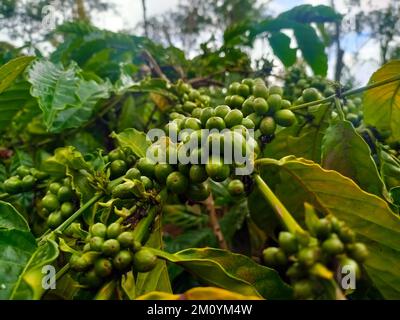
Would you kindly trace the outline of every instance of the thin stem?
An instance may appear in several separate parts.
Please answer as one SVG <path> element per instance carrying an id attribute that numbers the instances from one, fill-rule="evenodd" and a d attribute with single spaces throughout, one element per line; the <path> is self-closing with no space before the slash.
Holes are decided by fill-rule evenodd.
<path id="1" fill-rule="evenodd" d="M 258 187 L 264 197 L 270 204 L 277 215 L 285 225 L 289 232 L 296 233 L 303 233 L 305 232 L 292 216 L 290 213 L 265 182 L 257 173 L 254 177 Z"/>
<path id="2" fill-rule="evenodd" d="M 0 194 L 0 201 L 8 198 L 9 197 L 11 196 L 7 193 L 2 193 L 4 194 Z"/>
<path id="3" fill-rule="evenodd" d="M 139 223 L 134 230 L 134 236 L 135 240 L 140 242 L 140 244 L 144 242 L 149 232 L 150 227 L 157 215 L 158 211 L 158 206 L 152 206 L 148 212 L 147 216 L 142 219 Z"/>
<path id="4" fill-rule="evenodd" d="M 399 75 L 392 77 L 385 80 L 379 81 L 375 83 L 355 89 L 352 89 L 344 92 L 339 95 L 335 94 L 326 98 L 319 100 L 291 107 L 290 110 L 296 110 L 306 108 L 317 105 L 325 103 L 334 101 L 335 98 L 338 97 L 337 98 L 349 96 L 364 92 L 365 91 L 381 86 L 394 82 L 399 81 L 400 79 L 400 75 Z"/>
<path id="5" fill-rule="evenodd" d="M 334 99 L 334 103 L 338 113 L 338 115 L 340 119 L 340 120 L 344 121 L 345 119 L 345 117 L 341 103 L 339 99 L 340 98 L 335 97 Z"/>
<path id="6" fill-rule="evenodd" d="M 98 194 L 93 197 L 81 207 L 72 215 L 57 228 L 53 231 L 53 233 L 62 232 L 72 223 L 87 209 L 90 207 L 102 197 L 103 197 L 103 194 L 101 193 L 99 194 Z"/>
<path id="7" fill-rule="evenodd" d="M 216 213 L 213 196 L 211 194 L 204 203 L 207 208 L 208 214 L 209 212 L 210 221 L 211 227 L 212 225 L 213 232 L 217 239 L 220 247 L 222 249 L 228 250 L 228 246 L 221 229 L 218 218 Z"/>

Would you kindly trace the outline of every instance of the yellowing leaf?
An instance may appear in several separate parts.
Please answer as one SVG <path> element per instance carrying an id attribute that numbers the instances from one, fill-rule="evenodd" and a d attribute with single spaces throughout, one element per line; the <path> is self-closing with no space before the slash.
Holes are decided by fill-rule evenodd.
<path id="1" fill-rule="evenodd" d="M 240 294 L 223 289 L 214 287 L 198 287 L 189 290 L 182 294 L 170 294 L 162 292 L 151 292 L 142 296 L 137 298 L 137 300 L 260 300 L 260 298 L 256 296 L 249 296 Z"/>
<path id="2" fill-rule="evenodd" d="M 400 299 L 400 257 L 400 218 L 390 210 L 388 205 L 383 199 L 364 191 L 350 179 L 335 171 L 323 169 L 317 164 L 305 159 L 289 157 L 278 160 L 269 159 L 263 163 L 268 167 L 271 166 L 279 168 L 283 181 L 276 186 L 278 196 L 291 213 L 302 209 L 297 207 L 307 201 L 325 214 L 332 214 L 343 221 L 356 232 L 359 240 L 365 242 L 371 254 L 365 264 L 369 276 L 385 298 Z"/>
<path id="3" fill-rule="evenodd" d="M 368 90 L 364 93 L 364 101 L 363 105 L 364 111 L 364 119 L 366 124 L 374 126 L 381 131 L 391 131 L 391 137 L 395 140 L 400 140 L 400 80 Z M 395 60 L 386 64 L 372 75 L 369 83 L 371 84 L 391 78 L 395 76 L 400 76 L 400 60 Z"/>
<path id="4" fill-rule="evenodd" d="M 2 93 L 5 89 L 9 87 L 14 80 L 23 72 L 30 62 L 34 60 L 36 58 L 29 56 L 22 56 L 24 57 L 19 57 L 12 60 L 7 63 L 0 68 L 0 93 Z"/>
<path id="5" fill-rule="evenodd" d="M 208 248 L 200 249 L 188 249 L 172 254 L 159 250 L 151 249 L 157 256 L 173 263 L 177 264 L 209 284 L 215 286 L 245 295 L 263 297 L 269 299 L 290 299 L 292 294 L 290 287 L 282 281 L 278 274 L 275 270 L 262 266 L 245 256 L 218 249 Z"/>

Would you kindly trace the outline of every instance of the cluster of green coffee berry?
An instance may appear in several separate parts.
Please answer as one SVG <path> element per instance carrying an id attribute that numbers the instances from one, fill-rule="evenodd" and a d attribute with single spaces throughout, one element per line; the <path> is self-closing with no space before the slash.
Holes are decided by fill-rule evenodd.
<path id="1" fill-rule="evenodd" d="M 300 66 L 295 66 L 290 68 L 285 75 L 284 95 L 294 101 L 300 97 L 305 89 L 314 88 L 318 90 L 322 95 L 326 97 L 334 94 L 335 90 L 332 82 L 327 79 L 323 77 L 318 75 L 310 77 L 311 76 L 307 76 L 305 69 Z"/>
<path id="2" fill-rule="evenodd" d="M 135 164 L 136 158 L 130 148 L 116 148 L 108 153 L 105 157 L 105 161 L 110 163 L 109 168 L 110 175 L 110 179 L 115 179 L 124 175 L 128 170 L 130 168 Z"/>
<path id="3" fill-rule="evenodd" d="M 40 216 L 46 220 L 49 228 L 54 229 L 60 225 L 74 213 L 77 209 L 78 205 L 78 201 L 76 193 L 73 191 L 70 177 L 65 178 L 57 181 L 51 182 L 48 186 L 46 193 L 39 203 L 40 210 L 38 211 Z"/>
<path id="4" fill-rule="evenodd" d="M 21 166 L 16 169 L 16 174 L 5 180 L 2 186 L 5 192 L 11 195 L 13 195 L 25 192 L 32 191 L 35 187 L 37 182 L 42 181 L 48 177 L 47 173 L 38 170 L 34 168 L 29 168 L 25 166 Z"/>
<path id="5" fill-rule="evenodd" d="M 262 79 L 243 79 L 241 83 L 235 82 L 230 85 L 228 90 L 228 94 L 225 98 L 225 103 L 230 107 L 241 111 L 246 120 L 242 125 L 260 132 L 264 136 L 273 136 L 276 130 L 278 125 L 282 127 L 288 127 L 292 125 L 296 122 L 296 118 L 293 112 L 288 109 L 291 107 L 291 102 L 283 98 L 283 88 L 278 86 L 272 86 L 268 88 Z"/>
<path id="6" fill-rule="evenodd" d="M 282 272 L 286 271 L 286 275 L 289 279 L 293 287 L 295 297 L 299 299 L 317 298 L 324 290 L 321 286 L 321 277 L 326 276 L 326 271 L 334 276 L 339 268 L 346 266 L 352 271 L 357 280 L 361 275 L 360 264 L 364 262 L 368 255 L 368 251 L 366 247 L 363 243 L 355 241 L 355 233 L 342 222 L 333 217 L 329 216 L 318 220 L 310 231 L 311 237 L 307 234 L 305 235 L 296 235 L 289 232 L 281 232 L 279 235 L 279 247 L 269 247 L 263 251 L 263 259 L 265 264 Z"/>
<path id="7" fill-rule="evenodd" d="M 114 276 L 119 276 L 131 270 L 138 272 L 148 272 L 154 268 L 157 262 L 157 257 L 148 249 L 141 246 L 140 242 L 136 241 L 134 235 L 133 231 L 127 230 L 119 222 L 114 222 L 108 225 L 101 223 L 97 223 L 91 226 L 82 253 L 74 253 L 70 258 L 69 263 L 71 268 L 78 273 L 78 279 L 80 283 L 91 288 L 97 288 Z"/>

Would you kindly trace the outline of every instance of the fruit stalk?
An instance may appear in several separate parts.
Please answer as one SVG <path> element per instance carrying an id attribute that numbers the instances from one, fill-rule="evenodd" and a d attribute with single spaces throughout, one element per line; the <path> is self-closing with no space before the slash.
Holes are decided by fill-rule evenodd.
<path id="1" fill-rule="evenodd" d="M 265 182 L 257 173 L 254 177 L 258 187 L 264 197 L 270 204 L 277 215 L 282 221 L 286 227 L 288 231 L 294 234 L 301 233 L 305 232 L 292 216 L 290 213 Z"/>
<path id="2" fill-rule="evenodd" d="M 59 226 L 52 232 L 55 233 L 60 232 L 61 233 L 73 222 L 87 209 L 103 197 L 103 193 L 99 193 L 93 197 L 81 207 L 72 215 Z"/>
<path id="3" fill-rule="evenodd" d="M 393 77 L 365 86 L 356 89 L 352 89 L 344 92 L 340 94 L 340 97 L 343 97 L 354 95 L 371 89 L 391 83 L 396 81 L 400 81 L 400 75 L 398 75 Z M 289 108 L 291 111 L 305 108 L 334 101 L 334 99 L 339 97 L 336 93 L 326 98 L 319 100 L 306 103 Z"/>

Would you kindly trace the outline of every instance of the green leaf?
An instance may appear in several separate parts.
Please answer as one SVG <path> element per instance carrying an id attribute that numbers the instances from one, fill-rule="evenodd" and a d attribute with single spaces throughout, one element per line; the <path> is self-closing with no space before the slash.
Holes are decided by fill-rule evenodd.
<path id="1" fill-rule="evenodd" d="M 297 24 L 293 29 L 296 40 L 298 44 L 298 48 L 301 50 L 303 57 L 313 70 L 315 74 L 319 75 L 326 76 L 328 68 L 328 59 L 326 54 L 324 45 L 318 36 L 314 28 L 308 25 Z"/>
<path id="2" fill-rule="evenodd" d="M 278 196 L 291 213 L 303 211 L 303 203 L 308 202 L 325 214 L 332 214 L 344 222 L 357 233 L 357 238 L 367 244 L 370 255 L 365 264 L 367 273 L 383 296 L 389 299 L 400 299 L 400 269 L 396 266 L 400 265 L 400 219 L 390 209 L 387 203 L 382 199 L 372 194 L 365 192 L 350 179 L 341 175 L 337 171 L 326 170 L 311 161 L 289 157 L 278 160 L 265 160 L 266 169 L 274 167 L 279 169 L 281 174 L 281 183 L 276 186 L 276 192 Z"/>
<path id="3" fill-rule="evenodd" d="M 391 140 L 400 141 L 400 81 L 396 81 L 388 84 L 365 91 L 364 96 L 363 110 L 364 112 L 364 120 L 366 124 L 376 127 L 379 131 L 391 131 Z M 393 60 L 386 64 L 373 74 L 368 84 L 372 84 L 396 76 L 400 75 L 400 60 Z"/>
<path id="4" fill-rule="evenodd" d="M 28 80 L 32 85 L 31 93 L 33 97 L 37 98 L 48 130 L 52 132 L 60 132 L 69 128 L 78 128 L 88 120 L 93 115 L 97 102 L 101 99 L 108 98 L 111 90 L 111 86 L 108 82 L 102 83 L 98 83 L 92 80 L 88 81 L 84 80 L 78 76 L 79 70 L 76 64 L 72 63 L 66 70 L 61 65 L 57 65 L 45 60 L 39 60 L 34 63 L 28 72 Z"/>
<path id="5" fill-rule="evenodd" d="M 1 220 L 0 237 L 0 300 L 11 299 L 15 299 L 19 300 L 24 299 L 30 300 L 35 299 L 40 299 L 45 290 L 42 284 L 43 275 L 42 272 L 42 267 L 50 264 L 57 258 L 59 251 L 56 243 L 52 240 L 48 240 L 38 246 L 34 237 L 29 231 L 28 227 L 21 216 L 14 208 L 5 206 L 1 203 L 2 216 Z"/>
<path id="6" fill-rule="evenodd" d="M 380 176 L 368 145 L 360 135 L 355 130 L 352 124 L 347 121 L 338 121 L 327 129 L 323 142 L 322 151 L 322 166 L 326 169 L 332 169 L 350 178 L 358 184 L 363 189 L 378 196 L 387 195 L 387 192 Z"/>
<path id="7" fill-rule="evenodd" d="M 342 17 L 339 13 L 336 12 L 333 8 L 329 6 L 323 5 L 314 6 L 306 4 L 307 5 L 300 5 L 293 8 L 279 15 L 278 18 L 283 19 L 288 19 L 296 21 L 302 23 L 320 23 L 333 22 L 340 21 Z"/>
<path id="8" fill-rule="evenodd" d="M 167 268 L 165 260 L 158 260 L 156 265 L 154 269 L 149 272 L 145 273 L 138 273 L 136 283 L 136 295 L 139 296 L 154 291 L 159 291 L 163 292 L 172 293 L 172 290 L 170 282 Z M 146 244 L 145 243 L 146 247 L 149 247 L 157 249 L 163 249 L 162 236 L 161 220 L 158 218 L 155 223 L 155 227 Z"/>
<path id="9" fill-rule="evenodd" d="M 24 57 L 19 57 L 12 60 L 7 63 L 0 68 L 0 94 L 12 84 L 12 83 L 25 69 L 35 58 L 30 56 L 22 56 Z"/>
<path id="10" fill-rule="evenodd" d="M 250 295 L 272 299 L 287 299 L 291 297 L 291 289 L 280 278 L 276 271 L 260 265 L 249 258 L 245 256 L 218 249 L 206 248 L 201 249 L 189 249 L 178 252 L 174 254 L 170 254 L 163 251 L 152 249 L 157 256 L 179 265 L 211 285 L 246 295 Z"/>
<path id="11" fill-rule="evenodd" d="M 286 67 L 293 65 L 296 61 L 296 54 L 297 50 L 290 47 L 291 38 L 281 32 L 271 32 L 271 33 L 268 39 L 269 43 L 273 50 L 275 55 L 279 58 Z"/>
<path id="12" fill-rule="evenodd" d="M 129 147 L 136 156 L 141 157 L 145 157 L 147 148 L 151 145 L 150 141 L 146 136 L 146 134 L 137 130 L 133 128 L 129 128 L 117 134 L 114 131 L 110 136 L 118 141 L 119 146 L 124 147 Z"/>
<path id="13" fill-rule="evenodd" d="M 30 84 L 27 82 L 21 82 L 11 86 L 0 94 L 0 110 L 1 114 L 0 123 L 0 131 L 3 131 L 7 128 L 12 124 L 15 117 L 18 113 L 30 104 L 34 103 L 34 100 L 31 96 L 29 91 L 30 89 Z"/>
<path id="14" fill-rule="evenodd" d="M 24 218 L 10 203 L 5 203 L 7 202 L 0 201 L 0 229 L 14 229 L 22 231 L 29 231 L 29 226 L 27 222 Z"/>

